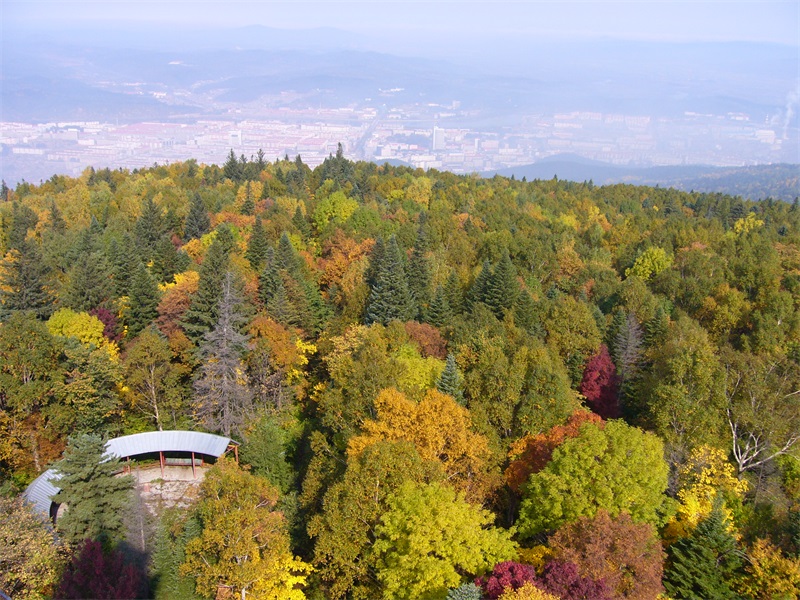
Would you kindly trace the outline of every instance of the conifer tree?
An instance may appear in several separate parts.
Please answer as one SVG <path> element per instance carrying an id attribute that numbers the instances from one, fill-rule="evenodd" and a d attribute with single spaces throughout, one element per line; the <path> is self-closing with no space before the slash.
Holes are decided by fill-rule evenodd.
<path id="1" fill-rule="evenodd" d="M 50 208 L 51 229 L 58 234 L 64 233 L 66 229 L 66 223 L 61 212 L 54 199 L 51 199 Z"/>
<path id="2" fill-rule="evenodd" d="M 166 230 L 162 211 L 155 203 L 152 198 L 149 198 L 142 203 L 142 212 L 135 225 L 134 230 L 135 240 L 137 247 L 141 253 L 140 258 L 145 262 L 149 262 L 151 259 L 158 241 L 166 234 Z"/>
<path id="3" fill-rule="evenodd" d="M 245 198 L 241 208 L 241 213 L 244 215 L 253 215 L 255 209 L 255 205 L 252 194 L 251 186 L 251 182 L 248 180 L 245 185 Z"/>
<path id="4" fill-rule="evenodd" d="M 385 249 L 385 243 L 382 237 L 379 236 L 376 240 L 369 257 L 369 262 L 364 274 L 364 281 L 370 289 L 376 285 L 377 281 L 377 277 L 384 257 Z"/>
<path id="5" fill-rule="evenodd" d="M 88 311 L 103 304 L 113 297 L 114 287 L 109 268 L 102 253 L 96 251 L 95 253 L 79 255 L 73 267 L 69 270 L 66 284 L 62 289 L 62 301 L 63 305 L 78 311 Z"/>
<path id="6" fill-rule="evenodd" d="M 453 315 L 460 314 L 464 309 L 464 296 L 460 281 L 455 271 L 452 270 L 445 283 L 444 290 L 443 289 L 448 304 Z"/>
<path id="7" fill-rule="evenodd" d="M 243 310 L 243 300 L 231 272 L 225 272 L 217 312 L 218 316 L 213 328 L 202 336 L 204 340 L 199 350 L 203 361 L 199 376 L 194 385 L 194 415 L 204 427 L 228 436 L 235 432 L 242 437 L 245 425 L 252 416 L 254 395 L 250 387 L 242 357 L 247 347 L 248 337 L 240 331 L 246 319 Z"/>
<path id="8" fill-rule="evenodd" d="M 292 220 L 293 225 L 297 228 L 303 238 L 303 239 L 307 239 L 311 234 L 311 227 L 301 211 L 300 206 L 298 206 L 295 211 Z"/>
<path id="9" fill-rule="evenodd" d="M 225 226 L 219 226 L 217 230 L 217 236 L 209 248 L 200 269 L 198 290 L 192 298 L 191 304 L 184 315 L 182 324 L 188 337 L 197 344 L 202 340 L 204 334 L 212 328 L 218 319 L 219 304 L 222 293 L 223 282 L 229 266 L 229 253 L 233 245 L 233 238 L 229 229 Z"/>
<path id="10" fill-rule="evenodd" d="M 192 197 L 189 212 L 186 218 L 184 229 L 184 238 L 187 242 L 192 239 L 198 239 L 210 230 L 210 217 L 203 201 L 199 193 L 195 193 Z"/>
<path id="11" fill-rule="evenodd" d="M 742 566 L 742 554 L 737 547 L 736 539 L 730 531 L 721 502 L 717 500 L 711 514 L 704 520 L 700 522 L 689 537 L 681 539 L 668 549 L 668 559 L 663 582 L 669 596 L 678 600 L 701 598 L 728 599 L 739 598 L 731 587 Z"/>
<path id="12" fill-rule="evenodd" d="M 54 309 L 54 302 L 49 290 L 49 269 L 42 259 L 38 246 L 34 240 L 24 240 L 20 246 L 12 250 L 10 258 L 2 261 L 2 269 L 0 273 L 0 317 L 4 319 L 13 311 L 31 311 L 40 319 L 48 319 Z"/>
<path id="13" fill-rule="evenodd" d="M 387 243 L 382 261 L 378 270 L 375 284 L 371 291 L 368 299 L 365 320 L 366 324 L 379 323 L 386 324 L 392 320 L 408 321 L 414 317 L 414 308 L 413 299 L 409 290 L 402 254 L 397 244 L 396 238 L 392 236 Z"/>
<path id="14" fill-rule="evenodd" d="M 422 321 L 430 303 L 430 297 L 431 275 L 429 262 L 425 253 L 427 249 L 427 238 L 422 227 L 420 227 L 418 233 L 409 262 L 408 269 L 408 278 L 409 290 L 413 298 L 416 312 L 415 316 L 418 320 Z"/>
<path id="15" fill-rule="evenodd" d="M 506 250 L 499 262 L 493 270 L 479 296 L 480 300 L 490 308 L 498 319 L 502 319 L 505 311 L 511 309 L 519 292 L 519 285 L 516 279 L 516 270 Z"/>
<path id="16" fill-rule="evenodd" d="M 648 348 L 653 348 L 658 346 L 666 337 L 669 324 L 669 316 L 662 306 L 658 306 L 654 316 L 645 324 L 645 343 Z"/>
<path id="17" fill-rule="evenodd" d="M 189 265 L 191 260 L 187 254 L 178 250 L 174 245 L 169 237 L 165 235 L 157 242 L 152 255 L 152 273 L 158 282 L 168 283 L 172 283 L 176 274 L 184 271 Z"/>
<path id="18" fill-rule="evenodd" d="M 470 306 L 478 302 L 484 302 L 488 293 L 492 274 L 491 263 L 486 259 L 482 264 L 480 272 L 473 283 L 468 292 L 467 298 L 469 306 Z"/>
<path id="19" fill-rule="evenodd" d="M 426 319 L 427 322 L 437 327 L 442 327 L 449 321 L 452 316 L 452 312 L 448 301 L 442 286 L 437 286 L 436 290 L 427 312 Z"/>
<path id="20" fill-rule="evenodd" d="M 461 404 L 464 404 L 463 391 L 464 381 L 456 363 L 454 355 L 449 353 L 446 359 L 445 367 L 436 383 L 436 389 L 441 392 L 449 395 Z"/>
<path id="21" fill-rule="evenodd" d="M 126 322 L 129 338 L 135 337 L 149 325 L 158 315 L 157 309 L 161 296 L 156 279 L 150 273 L 146 267 L 140 262 L 131 280 L 128 310 L 126 316 Z"/>
<path id="22" fill-rule="evenodd" d="M 121 468 L 119 458 L 111 458 L 105 454 L 105 441 L 97 434 L 81 434 L 70 438 L 63 459 L 53 466 L 60 476 L 54 483 L 61 490 L 52 497 L 54 502 L 67 505 L 67 510 L 57 521 L 56 526 L 62 538 L 69 543 L 77 543 L 87 539 L 98 540 L 113 544 L 124 537 L 123 516 L 129 503 L 133 482 L 131 476 L 117 476 Z"/>
<path id="23" fill-rule="evenodd" d="M 521 290 L 514 302 L 513 309 L 515 324 L 530 334 L 539 337 L 544 337 L 544 330 L 536 303 L 530 293 L 525 290 Z"/>
<path id="24" fill-rule="evenodd" d="M 107 254 L 110 272 L 113 281 L 112 284 L 114 294 L 118 297 L 129 296 L 130 281 L 132 276 L 135 271 L 138 260 L 134 253 L 129 250 L 135 246 L 131 236 L 126 233 L 121 242 L 113 237 L 109 243 Z"/>
<path id="25" fill-rule="evenodd" d="M 264 264 L 267 256 L 267 252 L 269 248 L 269 242 L 260 215 L 257 215 L 248 244 L 245 256 L 254 270 L 260 271 Z"/>

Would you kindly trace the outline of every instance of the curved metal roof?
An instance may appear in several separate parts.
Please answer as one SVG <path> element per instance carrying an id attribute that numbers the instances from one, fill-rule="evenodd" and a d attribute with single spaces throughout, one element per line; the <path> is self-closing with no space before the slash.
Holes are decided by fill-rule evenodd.
<path id="1" fill-rule="evenodd" d="M 106 453 L 111 456 L 121 458 L 159 452 L 192 452 L 217 458 L 223 455 L 232 442 L 231 438 L 200 432 L 173 430 L 149 432 L 124 436 L 109 440 L 106 445 Z M 48 469 L 33 481 L 26 489 L 22 496 L 38 511 L 46 516 L 49 515 L 52 498 L 60 489 L 53 483 L 62 476 L 53 469 Z"/>

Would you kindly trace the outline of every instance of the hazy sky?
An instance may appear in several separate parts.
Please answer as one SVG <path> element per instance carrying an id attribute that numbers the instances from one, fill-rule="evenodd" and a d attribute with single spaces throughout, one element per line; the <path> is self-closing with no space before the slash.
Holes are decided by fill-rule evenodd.
<path id="1" fill-rule="evenodd" d="M 84 21 L 123 21 L 146 24 L 160 23 L 183 24 L 194 27 L 260 25 L 283 28 L 307 28 L 327 26 L 358 32 L 378 32 L 384 29 L 437 33 L 451 31 L 465 33 L 520 34 L 558 36 L 593 36 L 664 40 L 763 41 L 800 45 L 800 0 L 687 0 L 677 1 L 635 0 L 612 2 L 596 0 L 530 0 L 489 2 L 483 1 L 408 1 L 374 0 L 343 2 L 338 1 L 260 0 L 222 2 L 211 0 L 98 0 L 92 1 L 56 0 L 1 0 L 3 27 L 31 28 Z"/>

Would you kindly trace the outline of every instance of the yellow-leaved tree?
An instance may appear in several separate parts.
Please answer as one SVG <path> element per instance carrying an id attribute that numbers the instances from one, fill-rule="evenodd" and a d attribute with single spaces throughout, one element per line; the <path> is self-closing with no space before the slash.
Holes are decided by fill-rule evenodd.
<path id="1" fill-rule="evenodd" d="M 407 441 L 413 444 L 422 459 L 436 461 L 441 464 L 451 485 L 466 494 L 468 501 L 482 501 L 495 483 L 495 479 L 487 473 L 487 464 L 490 454 L 487 438 L 473 431 L 469 411 L 456 403 L 452 397 L 435 390 L 428 390 L 420 402 L 416 403 L 394 388 L 382 390 L 374 402 L 377 416 L 376 420 L 366 420 L 362 427 L 363 433 L 350 439 L 347 451 L 349 456 L 357 456 L 367 447 L 380 441 Z"/>
<path id="2" fill-rule="evenodd" d="M 222 589 L 244 600 L 300 600 L 306 597 L 301 589 L 312 567 L 291 554 L 286 520 L 283 514 L 275 509 L 279 493 L 267 480 L 251 474 L 229 459 L 222 458 L 207 474 L 202 484 L 197 513 L 202 529 L 201 535 L 189 541 L 186 546 L 186 559 L 181 568 L 181 574 L 195 577 L 197 593 L 205 597 L 215 598 Z"/>

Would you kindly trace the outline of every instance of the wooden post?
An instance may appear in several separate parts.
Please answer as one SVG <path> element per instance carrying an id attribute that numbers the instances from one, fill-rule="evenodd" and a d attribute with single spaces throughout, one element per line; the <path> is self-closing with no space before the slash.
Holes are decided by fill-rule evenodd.
<path id="1" fill-rule="evenodd" d="M 164 477 L 164 460 L 163 451 L 159 451 L 161 472 L 162 480 Z"/>
<path id="2" fill-rule="evenodd" d="M 235 460 L 238 465 L 239 462 L 238 449 L 238 445 L 234 445 L 234 448 Z"/>
<path id="3" fill-rule="evenodd" d="M 191 454 L 192 469 L 193 475 L 193 479 L 196 479 L 195 464 L 195 454 L 193 450 Z"/>

